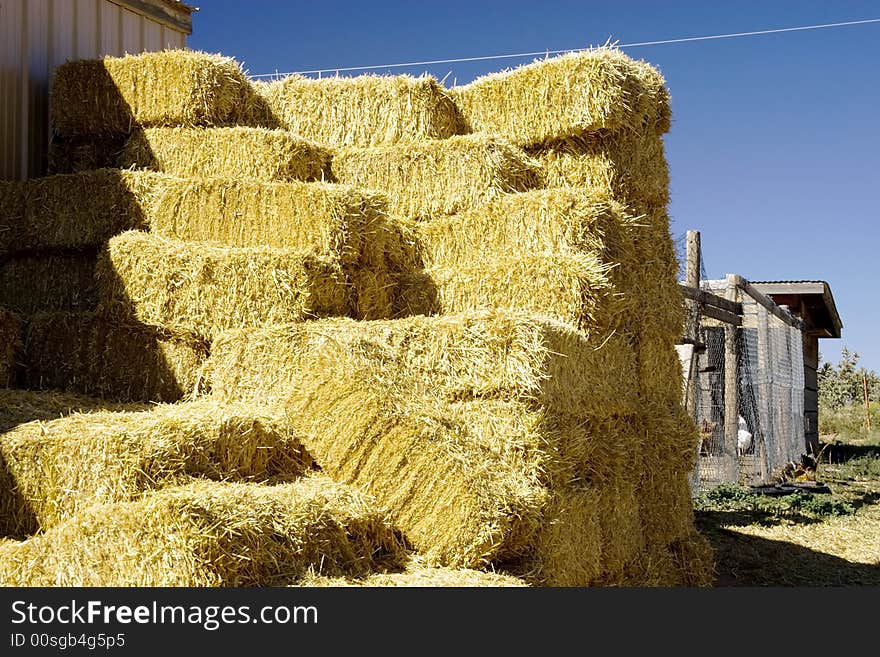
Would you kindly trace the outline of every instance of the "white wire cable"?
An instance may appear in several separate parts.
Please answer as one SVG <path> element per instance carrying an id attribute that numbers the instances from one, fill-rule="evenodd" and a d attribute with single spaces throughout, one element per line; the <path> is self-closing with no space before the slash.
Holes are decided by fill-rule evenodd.
<path id="1" fill-rule="evenodd" d="M 318 74 L 422 66 L 442 64 L 531 57 L 560 54 L 590 50 L 590 48 L 575 48 L 564 50 L 550 50 L 530 52 L 432 60 L 388 64 L 306 70 L 283 73 L 258 74 L 250 76 L 254 78 L 269 77 L 276 77 L 295 74 Z M 628 48 L 733 38 L 842 27 L 874 23 L 880 23 L 880 18 L 782 28 L 733 33 L 692 37 L 688 37 L 620 44 L 609 44 L 619 48 Z"/>

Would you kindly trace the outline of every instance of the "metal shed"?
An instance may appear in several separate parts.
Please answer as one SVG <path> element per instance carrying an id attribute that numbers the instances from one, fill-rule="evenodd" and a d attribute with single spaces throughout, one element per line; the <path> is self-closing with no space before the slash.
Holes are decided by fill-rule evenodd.
<path id="1" fill-rule="evenodd" d="M 186 37 L 191 33 L 191 13 L 196 9 L 176 0 L 0 0 L 0 179 L 11 180 L 42 176 L 46 170 L 46 156 L 50 136 L 49 115 L 49 85 L 55 68 L 68 60 L 186 47 Z"/>

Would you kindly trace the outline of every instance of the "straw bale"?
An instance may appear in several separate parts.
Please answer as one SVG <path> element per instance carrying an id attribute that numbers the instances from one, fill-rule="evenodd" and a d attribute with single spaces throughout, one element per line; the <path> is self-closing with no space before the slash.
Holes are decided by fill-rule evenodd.
<path id="1" fill-rule="evenodd" d="M 225 332 L 216 337 L 203 373 L 215 394 L 228 398 L 283 401 L 311 369 L 321 369 L 323 361 L 355 367 L 361 364 L 381 374 L 388 388 L 424 391 L 448 400 L 491 399 L 532 402 L 578 418 L 599 418 L 636 411 L 639 407 L 637 386 L 605 385 L 619 375 L 612 368 L 625 366 L 611 339 L 601 348 L 570 326 L 544 316 L 501 310 L 453 314 L 437 317 L 418 316 L 386 321 L 359 322 L 342 318 Z M 612 344 L 607 357 L 604 347 Z"/>
<path id="2" fill-rule="evenodd" d="M 616 132 L 635 132 L 651 125 L 658 134 L 668 131 L 670 117 L 669 98 L 664 79 L 657 70 L 645 63 L 631 59 L 620 51 L 612 48 L 600 48 L 536 61 L 527 65 L 478 78 L 469 84 L 452 89 L 452 93 L 470 130 L 504 135 L 516 143 L 527 146 L 601 130 Z"/>
<path id="3" fill-rule="evenodd" d="M 28 181 L 12 181 L 0 180 L 0 255 L 8 250 L 8 245 L 18 239 L 16 232 L 25 212 Z"/>
<path id="4" fill-rule="evenodd" d="M 4 387 L 12 385 L 15 379 L 16 365 L 21 345 L 23 327 L 21 319 L 15 314 L 0 305 L 0 394 Z"/>
<path id="5" fill-rule="evenodd" d="M 654 401 L 660 401 L 676 406 L 682 403 L 682 392 L 683 374 L 680 360 L 675 347 L 677 336 L 667 335 L 659 335 L 653 331 L 645 330 L 640 337 L 638 349 L 638 369 L 639 386 L 643 396 Z"/>
<path id="6" fill-rule="evenodd" d="M 167 50 L 119 57 L 106 56 L 101 59 L 69 61 L 56 69 L 51 86 L 51 117 L 54 128 L 61 135 L 113 135 L 129 133 L 136 126 L 202 126 L 234 124 L 240 106 L 247 98 L 249 83 L 240 65 L 229 57 L 189 50 Z"/>
<path id="7" fill-rule="evenodd" d="M 620 583 L 626 586 L 647 587 L 705 587 L 712 586 L 714 579 L 714 553 L 708 541 L 692 528 L 683 538 L 667 545 L 659 545 L 648 548 L 639 558 L 628 565 Z"/>
<path id="8" fill-rule="evenodd" d="M 151 231 L 166 236 L 186 240 L 214 242 L 228 246 L 292 248 L 313 251 L 318 255 L 334 255 L 346 266 L 369 262 L 369 256 L 392 246 L 388 244 L 371 245 L 371 241 L 378 239 L 386 222 L 386 201 L 381 195 L 335 184 L 294 182 L 278 183 L 239 179 L 183 179 L 154 173 L 156 182 L 152 199 L 144 208 Z"/>
<path id="9" fill-rule="evenodd" d="M 650 132 L 646 134 L 612 133 L 602 131 L 593 134 L 573 136 L 565 139 L 548 142 L 528 150 L 529 155 L 540 162 L 545 187 L 563 187 L 569 186 L 605 191 L 623 202 L 665 206 L 669 201 L 669 172 L 661 136 Z"/>
<path id="10" fill-rule="evenodd" d="M 290 249 L 221 247 L 169 239 L 132 230 L 112 238 L 99 258 L 96 272 L 102 314 L 123 319 L 132 318 L 145 324 L 162 327 L 173 332 L 194 333 L 210 338 L 225 329 L 295 321 L 330 315 L 344 316 L 353 313 L 351 296 L 346 279 L 339 262 L 330 257 L 321 257 Z"/>
<path id="11" fill-rule="evenodd" d="M 216 177 L 225 178 L 250 178 L 271 181 L 303 180 L 311 181 L 329 178 L 331 153 L 326 149 L 286 131 L 246 127 L 199 128 L 166 127 L 138 129 L 132 134 L 126 143 L 118 161 L 119 166 L 146 168 L 186 178 Z"/>
<path id="12" fill-rule="evenodd" d="M 304 324 L 225 333 L 215 340 L 205 374 L 216 398 L 260 401 L 277 407 L 327 474 L 372 493 L 416 548 L 434 563 L 465 568 L 551 554 L 548 550 L 569 550 L 555 542 L 600 542 L 599 537 L 581 535 L 594 530 L 568 513 L 560 516 L 556 533 L 537 542 L 548 513 L 563 512 L 549 505 L 558 490 L 577 478 L 612 476 L 620 452 L 639 448 L 626 442 L 635 432 L 612 434 L 611 441 L 588 416 L 606 414 L 621 403 L 607 398 L 602 376 L 593 373 L 593 351 L 579 332 L 546 318 L 486 313 L 436 318 L 418 317 L 385 322 L 319 321 Z M 562 568 L 563 560 L 548 556 L 542 573 Z M 611 385 L 607 392 L 620 394 L 625 388 Z"/>
<path id="13" fill-rule="evenodd" d="M 602 302 L 611 297 L 613 289 L 607 279 L 608 267 L 589 255 L 560 255 L 541 254 L 503 257 L 449 267 L 432 267 L 426 270 L 427 277 L 411 276 L 404 278 L 396 316 L 412 313 L 444 314 L 494 308 L 542 313 L 559 321 L 568 322 L 589 334 L 598 344 L 610 335 L 616 320 L 621 319 L 620 309 Z M 427 291 L 419 288 L 428 285 Z"/>
<path id="14" fill-rule="evenodd" d="M 58 389 L 105 397 L 119 401 L 154 401 L 173 402 L 194 391 L 199 383 L 199 370 L 207 355 L 207 344 L 191 336 L 174 334 L 134 323 L 114 322 L 93 313 L 47 313 L 32 316 L 27 323 L 20 376 L 24 387 L 34 389 Z"/>
<path id="15" fill-rule="evenodd" d="M 6 432 L 21 424 L 36 420 L 43 421 L 50 421 L 76 413 L 85 413 L 98 410 L 115 411 L 127 411 L 146 410 L 152 406 L 145 403 L 119 402 L 78 394 L 53 391 L 36 391 L 20 389 L 0 389 L 0 432 Z"/>
<path id="16" fill-rule="evenodd" d="M 0 304 L 15 312 L 26 314 L 59 311 L 94 311 L 97 302 L 94 277 L 97 255 L 94 250 L 81 252 L 27 253 L 0 258 Z"/>
<path id="17" fill-rule="evenodd" d="M 540 585 L 564 587 L 589 585 L 599 577 L 603 571 L 602 556 L 602 536 L 599 515 L 599 497 L 595 489 L 567 486 L 556 491 L 546 510 L 538 531 L 534 551 L 530 561 L 525 562 L 530 569 L 521 576 L 529 582 Z"/>
<path id="18" fill-rule="evenodd" d="M 331 77 L 317 80 L 294 74 L 271 83 L 255 85 L 257 94 L 265 98 L 270 116 L 278 120 L 283 127 L 307 139 L 332 146 L 368 147 L 427 139 L 443 139 L 462 133 L 464 128 L 459 110 L 445 88 L 432 77 L 362 75 L 354 77 Z"/>
<path id="19" fill-rule="evenodd" d="M 664 546 L 684 539 L 693 529 L 693 511 L 689 480 L 689 471 L 676 470 L 657 464 L 649 469 L 640 486 L 639 506 L 643 533 L 648 546 Z"/>
<path id="20" fill-rule="evenodd" d="M 648 266 L 640 251 L 647 250 L 651 235 L 643 218 L 601 192 L 572 188 L 532 191 L 508 196 L 473 211 L 415 226 L 422 243 L 422 258 L 428 268 L 422 273 L 405 277 L 401 282 L 397 312 L 451 312 L 481 306 L 518 307 L 545 313 L 578 326 L 581 330 L 602 340 L 613 332 L 633 336 L 641 324 L 653 321 L 655 303 L 663 303 L 647 296 L 644 290 L 644 271 Z"/>
<path id="21" fill-rule="evenodd" d="M 468 260 L 480 261 L 503 254 L 522 253 L 568 253 L 597 252 L 610 262 L 620 262 L 630 257 L 627 250 L 639 223 L 627 207 L 614 201 L 607 193 L 591 190 L 558 188 L 535 190 L 501 197 L 477 210 L 471 210 L 415 226 L 424 245 L 426 263 L 450 266 Z"/>
<path id="22" fill-rule="evenodd" d="M 679 586 L 698 587 L 709 587 L 713 585 L 715 577 L 715 560 L 714 551 L 709 541 L 695 529 L 684 538 L 671 544 L 669 548 L 674 566 L 679 574 L 678 580 Z"/>
<path id="23" fill-rule="evenodd" d="M 670 231 L 670 222 L 664 207 L 647 208 L 640 220 L 643 224 L 643 228 L 636 242 L 635 252 L 637 265 L 631 269 L 633 284 L 640 284 L 641 297 L 644 301 L 641 308 L 643 329 L 657 335 L 679 338 L 683 329 L 685 316 L 684 300 L 679 285 L 679 273 L 680 265 L 676 253 L 675 243 Z"/>
<path id="24" fill-rule="evenodd" d="M 312 461 L 295 436 L 286 431 L 272 417 L 249 405 L 219 404 L 211 400 L 199 400 L 128 412 L 99 411 L 72 414 L 57 420 L 26 422 L 0 435 L 0 456 L 6 463 L 6 482 L 0 472 L 0 488 L 12 494 L 0 496 L 0 534 L 14 535 L 31 534 L 50 527 L 90 505 L 136 499 L 146 491 L 182 482 L 191 475 L 218 480 L 273 481 L 296 478 L 311 469 Z"/>
<path id="25" fill-rule="evenodd" d="M 54 135 L 48 147 L 47 175 L 68 174 L 105 168 L 113 168 L 118 166 L 118 158 L 123 149 L 126 139 L 125 135 L 98 136 L 92 135 L 69 137 Z"/>
<path id="26" fill-rule="evenodd" d="M 601 488 L 599 492 L 598 513 L 602 539 L 601 559 L 603 570 L 601 581 L 605 584 L 616 583 L 620 581 L 627 566 L 641 554 L 645 545 L 639 506 L 639 492 L 636 484 L 628 482 L 615 482 Z"/>
<path id="27" fill-rule="evenodd" d="M 505 193 L 525 191 L 540 184 L 538 163 L 527 157 L 524 152 L 502 139 L 478 134 L 371 148 L 356 148 L 340 149 L 335 153 L 332 164 L 333 174 L 340 182 L 381 191 L 390 198 L 389 210 L 393 215 L 422 220 L 477 207 Z"/>
<path id="28" fill-rule="evenodd" d="M 23 183 L 0 183 L 0 253 L 53 249 L 80 249 L 98 246 L 114 234 L 134 228 L 145 228 L 142 207 L 149 196 L 155 174 L 135 173 L 111 169 L 102 169 L 74 174 L 49 176 L 29 180 Z"/>
<path id="29" fill-rule="evenodd" d="M 138 500 L 92 507 L 39 535 L 20 543 L 6 543 L 0 546 L 0 584 L 8 586 L 265 586 L 292 583 L 312 570 L 331 576 L 360 576 L 400 563 L 401 543 L 380 512 L 376 511 L 369 499 L 322 476 L 311 476 L 292 483 L 275 486 L 247 483 L 196 482 L 153 492 Z"/>

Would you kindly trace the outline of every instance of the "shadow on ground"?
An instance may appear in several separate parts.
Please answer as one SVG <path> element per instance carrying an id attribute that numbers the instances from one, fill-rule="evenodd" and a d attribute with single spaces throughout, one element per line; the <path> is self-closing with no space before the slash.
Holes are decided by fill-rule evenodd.
<path id="1" fill-rule="evenodd" d="M 787 542 L 745 535 L 724 527 L 733 525 L 740 526 L 754 523 L 754 518 L 750 521 L 745 517 L 753 514 L 739 512 L 704 511 L 695 513 L 698 530 L 710 541 L 715 552 L 715 587 L 746 586 L 829 586 L 880 585 L 880 565 L 854 563 L 841 558 Z"/>

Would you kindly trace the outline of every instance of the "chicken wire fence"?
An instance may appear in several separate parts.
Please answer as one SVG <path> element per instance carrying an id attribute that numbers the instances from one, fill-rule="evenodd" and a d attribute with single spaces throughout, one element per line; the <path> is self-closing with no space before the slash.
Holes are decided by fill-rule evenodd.
<path id="1" fill-rule="evenodd" d="M 700 434 L 696 464 L 691 479 L 693 494 L 700 494 L 722 483 L 757 485 L 770 483 L 774 472 L 786 463 L 797 460 L 804 451 L 804 381 L 802 335 L 799 329 L 785 322 L 747 294 L 739 292 L 739 300 L 744 308 L 740 327 L 705 318 L 700 321 L 698 341 L 706 347 L 698 358 L 694 415 Z M 732 363 L 725 355 L 734 342 L 736 349 L 738 403 L 735 434 L 727 425 L 725 391 L 726 367 Z M 702 281 L 702 288 L 720 296 L 727 294 L 727 281 Z M 727 332 L 733 332 L 728 342 Z"/>

